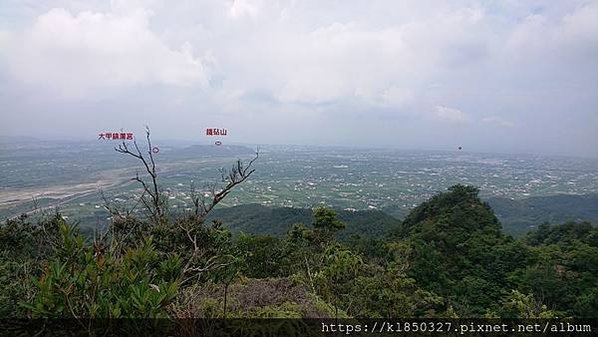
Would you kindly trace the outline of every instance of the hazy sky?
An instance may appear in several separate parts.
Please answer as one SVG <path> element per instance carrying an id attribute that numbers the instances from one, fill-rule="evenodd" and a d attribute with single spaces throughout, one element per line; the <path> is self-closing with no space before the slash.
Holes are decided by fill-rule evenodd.
<path id="1" fill-rule="evenodd" d="M 45 1 L 1 0 L 0 5 L 0 135 L 95 139 L 100 132 L 124 129 L 139 132 L 146 123 L 152 127 L 155 137 L 205 141 L 205 127 L 227 127 L 230 141 L 252 143 L 380 146 L 413 149 L 454 149 L 460 145 L 472 151 L 529 152 L 598 156 L 598 1 L 556 0 L 434 1 L 297 0 L 133 1 Z"/>

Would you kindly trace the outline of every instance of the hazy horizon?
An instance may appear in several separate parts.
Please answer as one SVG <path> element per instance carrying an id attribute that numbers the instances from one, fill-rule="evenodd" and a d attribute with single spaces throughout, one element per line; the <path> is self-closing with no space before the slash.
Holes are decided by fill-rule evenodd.
<path id="1" fill-rule="evenodd" d="M 10 0 L 0 3 L 0 136 L 27 136 L 52 139 L 95 140 L 100 132 L 127 130 L 141 136 L 145 124 L 151 127 L 154 138 L 210 143 L 204 129 L 214 127 L 229 129 L 224 143 L 361 147 L 435 151 L 455 150 L 460 146 L 470 152 L 558 155 L 598 158 L 598 1 L 545 2 L 536 0 L 514 1 L 382 1 L 371 3 L 340 1 L 193 1 L 129 0 L 95 1 L 58 0 L 39 3 Z"/>
<path id="2" fill-rule="evenodd" d="M 441 153 L 454 153 L 478 155 L 517 156 L 538 156 L 542 157 L 587 159 L 588 160 L 598 160 L 598 156 L 561 153 L 539 152 L 534 153 L 530 152 L 480 151 L 469 150 L 465 148 L 459 149 L 458 147 L 418 148 L 408 148 L 388 146 L 344 145 L 342 144 L 301 144 L 279 143 L 263 143 L 231 142 L 226 140 L 221 146 L 242 146 L 252 148 L 257 146 L 261 153 L 269 147 L 279 147 L 300 148 L 305 147 L 312 150 L 317 149 L 364 150 L 395 151 L 409 153 L 418 152 Z M 29 141 L 38 141 L 52 143 L 96 143 L 98 139 L 71 138 L 39 138 L 28 136 L 0 136 L 0 145 L 5 144 L 10 145 L 12 142 L 21 140 L 25 138 Z M 214 139 L 170 139 L 152 138 L 153 145 L 160 146 L 160 142 L 164 142 L 166 147 L 185 147 L 198 145 L 203 146 L 215 146 Z M 121 142 L 108 140 L 104 145 L 108 148 L 112 149 L 118 146 Z M 142 148 L 146 143 L 145 138 L 138 141 Z"/>

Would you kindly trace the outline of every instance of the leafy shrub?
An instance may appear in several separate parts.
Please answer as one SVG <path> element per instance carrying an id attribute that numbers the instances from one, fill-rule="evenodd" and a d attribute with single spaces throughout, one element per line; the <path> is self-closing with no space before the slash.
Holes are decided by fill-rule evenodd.
<path id="1" fill-rule="evenodd" d="M 116 318 L 127 317 L 166 317 L 165 309 L 175 296 L 179 285 L 181 260 L 175 253 L 166 259 L 161 259 L 156 252 L 151 236 L 136 247 L 129 248 L 122 254 L 100 250 L 97 245 L 86 243 L 84 238 L 78 232 L 77 226 L 61 222 L 59 226 L 60 240 L 54 257 L 45 263 L 42 274 L 34 283 L 37 292 L 31 301 L 23 306 L 29 310 L 30 317 Z"/>

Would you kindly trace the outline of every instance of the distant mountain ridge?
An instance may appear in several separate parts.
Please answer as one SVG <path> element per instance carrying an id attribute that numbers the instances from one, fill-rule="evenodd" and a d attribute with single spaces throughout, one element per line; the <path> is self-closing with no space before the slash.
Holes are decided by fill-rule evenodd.
<path id="1" fill-rule="evenodd" d="M 235 232 L 242 232 L 256 234 L 284 235 L 293 224 L 297 223 L 312 224 L 312 209 L 283 207 L 277 208 L 254 204 L 247 204 L 238 206 L 216 209 L 210 214 L 208 221 L 218 219 L 222 221 L 223 225 Z M 401 221 L 394 217 L 381 211 L 373 210 L 350 211 L 342 210 L 337 210 L 339 217 L 346 225 L 346 229 L 338 233 L 341 239 L 349 237 L 354 234 L 371 237 L 382 237 L 398 226 Z"/>
<path id="2" fill-rule="evenodd" d="M 180 156 L 188 156 L 192 157 L 203 156 L 225 156 L 248 155 L 254 154 L 256 150 L 245 146 L 235 145 L 192 145 L 187 147 L 174 149 L 169 152 L 169 155 Z"/>
<path id="3" fill-rule="evenodd" d="M 522 235 L 546 222 L 553 224 L 560 224 L 572 221 L 588 221 L 598 225 L 598 194 L 586 195 L 560 195 L 540 197 L 532 197 L 520 200 L 513 200 L 505 198 L 489 198 L 485 200 L 490 206 L 502 225 L 502 230 L 508 234 L 515 235 Z M 218 219 L 234 232 L 243 232 L 257 234 L 283 235 L 295 223 L 311 224 L 311 209 L 282 207 L 271 207 L 258 204 L 247 204 L 238 206 L 215 209 L 208 220 Z M 399 226 L 406 215 L 405 211 L 401 209 L 395 210 L 387 209 L 382 211 L 376 210 L 361 210 L 355 211 L 337 210 L 339 216 L 347 225 L 346 230 L 340 232 L 341 238 L 347 238 L 354 234 L 371 237 L 380 237 L 386 235 Z"/>
<path id="4" fill-rule="evenodd" d="M 494 197 L 485 199 L 494 210 L 498 218 L 501 222 L 505 231 L 511 234 L 523 234 L 545 222 L 553 224 L 558 224 L 573 221 L 588 221 L 598 225 L 598 194 L 572 195 L 560 194 L 562 195 L 534 197 L 518 200 Z"/>

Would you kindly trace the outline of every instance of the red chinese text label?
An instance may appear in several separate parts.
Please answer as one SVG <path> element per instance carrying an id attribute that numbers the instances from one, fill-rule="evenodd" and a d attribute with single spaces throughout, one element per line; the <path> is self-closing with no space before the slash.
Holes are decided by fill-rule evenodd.
<path id="1" fill-rule="evenodd" d="M 103 139 L 122 140 L 133 140 L 134 138 L 133 133 L 113 132 L 106 132 L 104 133 L 100 133 L 98 139 Z"/>
<path id="2" fill-rule="evenodd" d="M 206 135 L 209 136 L 226 136 L 227 134 L 227 129 L 209 128 L 207 129 L 206 130 Z"/>

